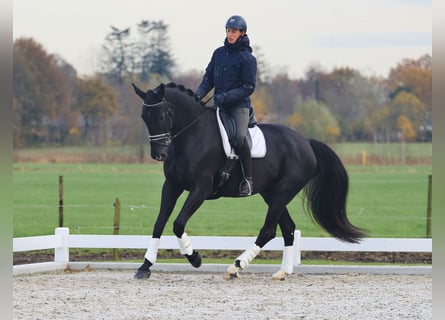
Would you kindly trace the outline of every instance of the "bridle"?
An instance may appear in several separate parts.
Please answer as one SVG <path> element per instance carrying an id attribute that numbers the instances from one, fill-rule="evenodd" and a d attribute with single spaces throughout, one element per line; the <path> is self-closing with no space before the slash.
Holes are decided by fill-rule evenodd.
<path id="1" fill-rule="evenodd" d="M 153 135 L 149 134 L 148 139 L 150 143 L 155 143 L 159 144 L 163 146 L 169 146 L 173 140 L 177 137 L 196 122 L 201 118 L 202 118 L 204 114 L 213 109 L 212 107 L 207 107 L 205 112 L 201 113 L 198 117 L 194 119 L 188 124 L 181 129 L 179 131 L 172 135 L 172 130 L 174 123 L 174 115 L 171 103 L 167 101 L 163 98 L 160 102 L 153 104 L 149 104 L 143 103 L 143 107 L 154 108 L 160 108 L 164 107 L 165 108 L 164 112 L 167 123 L 164 123 L 165 132 L 159 134 Z"/>
<path id="2" fill-rule="evenodd" d="M 166 121 L 163 125 L 165 131 L 166 132 L 154 135 L 148 134 L 148 139 L 150 143 L 155 143 L 159 144 L 163 146 L 168 146 L 171 142 L 171 130 L 174 122 L 172 109 L 165 99 L 161 99 L 163 100 L 159 102 L 154 104 L 149 104 L 143 103 L 143 107 L 154 108 L 163 108 L 162 113 L 163 111 Z"/>

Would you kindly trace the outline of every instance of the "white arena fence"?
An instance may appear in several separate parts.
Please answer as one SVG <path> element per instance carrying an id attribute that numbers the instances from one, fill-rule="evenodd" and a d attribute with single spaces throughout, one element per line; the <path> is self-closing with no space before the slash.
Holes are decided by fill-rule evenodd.
<path id="1" fill-rule="evenodd" d="M 69 234 L 69 228 L 55 228 L 55 235 L 13 238 L 13 252 L 19 252 L 35 250 L 54 249 L 54 263 L 69 264 L 69 248 L 102 248 L 125 249 L 147 249 L 151 236 L 129 235 L 89 235 Z M 358 244 L 353 244 L 340 241 L 334 238 L 302 237 L 300 230 L 295 230 L 294 253 L 294 266 L 301 265 L 301 251 L 369 252 L 432 252 L 432 239 L 408 238 L 365 238 Z M 245 250 L 251 247 L 257 237 L 201 236 L 190 236 L 194 249 L 200 250 Z M 178 242 L 176 236 L 162 236 L 160 242 L 160 249 L 178 249 Z M 284 245 L 282 237 L 277 237 L 269 242 L 262 250 L 283 251 Z"/>

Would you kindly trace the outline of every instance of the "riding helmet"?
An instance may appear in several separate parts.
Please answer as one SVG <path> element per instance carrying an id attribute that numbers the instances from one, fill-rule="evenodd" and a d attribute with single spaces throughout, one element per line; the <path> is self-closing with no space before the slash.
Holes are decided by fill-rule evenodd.
<path id="1" fill-rule="evenodd" d="M 238 29 L 242 31 L 247 32 L 247 24 L 244 18 L 238 15 L 233 15 L 235 16 L 231 16 L 227 21 L 225 27 L 228 28 Z"/>

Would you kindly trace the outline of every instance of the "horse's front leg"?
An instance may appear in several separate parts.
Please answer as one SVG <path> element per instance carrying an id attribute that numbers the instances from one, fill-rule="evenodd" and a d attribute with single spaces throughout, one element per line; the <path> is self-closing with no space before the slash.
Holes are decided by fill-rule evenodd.
<path id="1" fill-rule="evenodd" d="M 193 267 L 197 268 L 201 266 L 201 255 L 197 251 L 193 249 L 191 241 L 189 237 L 185 231 L 185 227 L 187 222 L 205 200 L 207 195 L 211 190 L 211 183 L 209 183 L 207 188 L 201 186 L 193 189 L 189 194 L 178 216 L 174 222 L 173 230 L 178 239 L 179 246 L 181 254 L 186 257 Z M 203 190 L 208 190 L 204 193 Z"/>
<path id="2" fill-rule="evenodd" d="M 153 229 L 152 237 L 144 257 L 144 262 L 138 269 L 134 277 L 136 279 L 140 279 L 149 278 L 151 274 L 150 267 L 156 262 L 158 250 L 160 242 L 160 238 L 162 234 L 166 224 L 174 208 L 178 198 L 183 193 L 183 189 L 179 188 L 172 183 L 168 180 L 166 180 L 163 185 L 162 192 L 160 212 L 159 213 Z"/>

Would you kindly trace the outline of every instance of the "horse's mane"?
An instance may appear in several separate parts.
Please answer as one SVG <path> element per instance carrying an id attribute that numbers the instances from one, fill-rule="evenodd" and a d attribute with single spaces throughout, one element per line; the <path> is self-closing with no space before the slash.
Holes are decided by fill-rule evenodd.
<path id="1" fill-rule="evenodd" d="M 194 91 L 190 89 L 185 87 L 184 85 L 175 83 L 176 82 L 172 82 L 165 84 L 166 89 L 167 88 L 172 88 L 177 89 L 182 92 L 191 97 L 194 98 Z M 205 107 L 205 103 L 203 101 L 199 101 L 199 104 L 203 107 Z M 196 103 L 198 103 L 197 101 Z"/>

